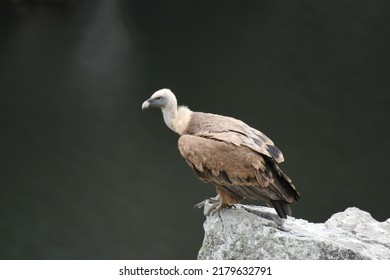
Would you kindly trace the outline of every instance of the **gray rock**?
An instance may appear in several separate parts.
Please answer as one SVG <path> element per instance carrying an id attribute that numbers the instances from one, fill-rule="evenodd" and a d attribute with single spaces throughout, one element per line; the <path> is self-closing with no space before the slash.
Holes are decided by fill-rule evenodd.
<path id="1" fill-rule="evenodd" d="M 379 222 L 372 218 L 370 214 L 357 208 L 348 208 L 343 212 L 337 213 L 324 223 L 311 223 L 305 220 L 290 217 L 286 220 L 280 219 L 271 208 L 256 206 L 244 206 L 240 205 L 233 209 L 225 209 L 206 218 L 204 225 L 205 235 L 202 246 L 198 254 L 198 259 L 308 259 L 329 259 L 333 260 L 348 259 L 390 259 L 390 219 L 384 222 Z"/>

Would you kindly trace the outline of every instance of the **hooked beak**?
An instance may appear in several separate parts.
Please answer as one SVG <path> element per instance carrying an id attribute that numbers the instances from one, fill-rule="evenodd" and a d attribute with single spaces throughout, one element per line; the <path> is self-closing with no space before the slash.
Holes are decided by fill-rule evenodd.
<path id="1" fill-rule="evenodd" d="M 142 106 L 142 110 L 144 110 L 150 108 L 151 103 L 150 105 L 150 99 L 146 100 L 145 102 L 143 102 Z"/>

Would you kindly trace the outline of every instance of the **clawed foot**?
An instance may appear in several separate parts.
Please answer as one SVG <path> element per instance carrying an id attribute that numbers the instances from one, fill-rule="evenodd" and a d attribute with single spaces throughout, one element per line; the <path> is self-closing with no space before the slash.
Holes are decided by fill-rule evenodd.
<path id="1" fill-rule="evenodd" d="M 194 208 L 201 208 L 205 207 L 206 203 L 210 204 L 214 204 L 220 202 L 220 199 L 218 194 L 216 197 L 211 197 L 213 198 L 209 197 L 205 198 L 203 201 L 195 205 L 194 204 Z"/>
<path id="2" fill-rule="evenodd" d="M 204 215 L 207 216 L 211 215 L 219 211 L 223 208 L 236 208 L 236 206 L 234 205 L 227 205 L 222 202 L 219 195 L 215 196 L 217 197 L 211 198 L 207 198 L 203 201 L 199 203 L 194 206 L 196 208 L 204 208 Z"/>

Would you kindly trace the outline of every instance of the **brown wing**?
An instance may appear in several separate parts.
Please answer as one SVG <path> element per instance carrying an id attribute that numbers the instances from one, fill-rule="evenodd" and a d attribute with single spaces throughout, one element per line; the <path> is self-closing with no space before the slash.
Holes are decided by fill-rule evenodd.
<path id="1" fill-rule="evenodd" d="M 289 178 L 284 174 L 280 170 L 273 159 L 263 155 L 245 146 L 238 146 L 228 142 L 190 135 L 184 135 L 179 138 L 178 145 L 181 154 L 192 168 L 200 179 L 206 182 L 214 183 L 218 188 L 237 200 L 244 198 L 251 200 L 263 200 L 268 202 L 277 201 L 283 201 L 287 203 L 291 203 L 298 200 L 299 196 Z"/>
<path id="2" fill-rule="evenodd" d="M 234 118 L 218 115 L 208 113 L 194 112 L 186 134 L 195 135 L 234 144 L 236 146 L 245 146 L 259 153 L 273 158 L 278 163 L 285 161 L 281 152 L 268 137 L 261 132 L 249 126 L 243 122 Z"/>

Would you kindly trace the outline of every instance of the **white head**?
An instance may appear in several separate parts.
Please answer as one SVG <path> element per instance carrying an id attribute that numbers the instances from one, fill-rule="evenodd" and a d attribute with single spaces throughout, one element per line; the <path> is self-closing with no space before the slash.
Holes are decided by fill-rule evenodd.
<path id="1" fill-rule="evenodd" d="M 151 96 L 151 97 L 142 104 L 142 109 L 144 110 L 150 108 L 159 108 L 163 110 L 173 110 L 173 111 L 177 110 L 177 100 L 175 96 L 170 89 L 161 89 L 157 91 Z"/>
<path id="2" fill-rule="evenodd" d="M 147 100 L 141 105 L 143 110 L 150 108 L 160 108 L 162 111 L 164 120 L 167 126 L 174 131 L 176 131 L 174 127 L 173 122 L 177 115 L 177 100 L 174 94 L 168 89 L 162 89 L 157 91 Z"/>

